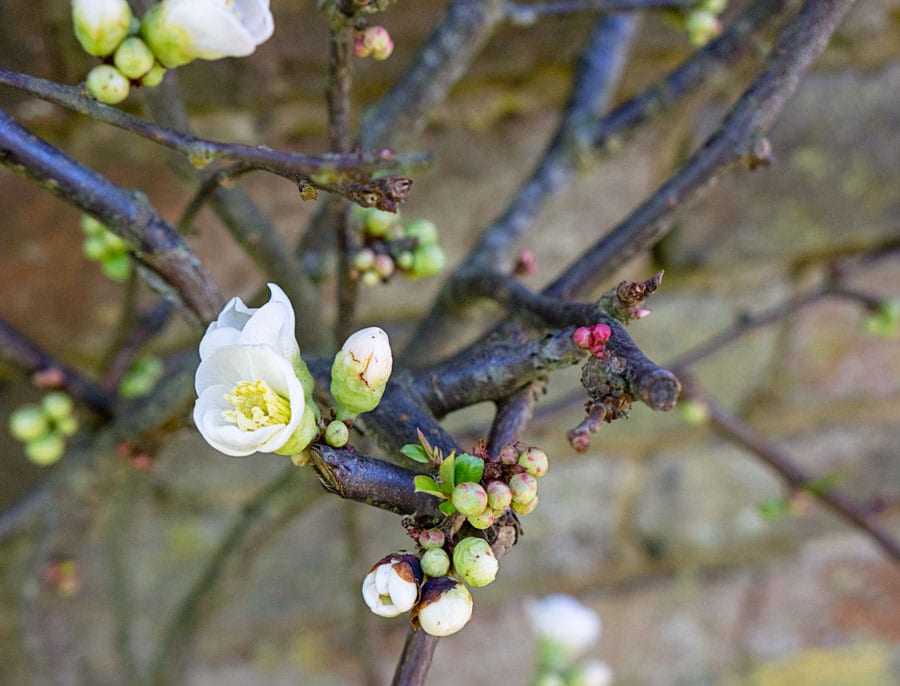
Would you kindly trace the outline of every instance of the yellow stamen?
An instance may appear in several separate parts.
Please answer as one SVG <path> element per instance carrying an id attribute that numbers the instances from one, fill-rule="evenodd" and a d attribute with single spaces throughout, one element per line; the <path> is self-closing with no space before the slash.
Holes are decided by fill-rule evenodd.
<path id="1" fill-rule="evenodd" d="M 290 420 L 291 414 L 289 400 L 273 391 L 264 380 L 240 381 L 225 398 L 232 404 L 235 409 L 222 411 L 226 421 L 233 423 L 242 431 L 253 431 L 263 427 L 278 424 L 287 424 Z"/>

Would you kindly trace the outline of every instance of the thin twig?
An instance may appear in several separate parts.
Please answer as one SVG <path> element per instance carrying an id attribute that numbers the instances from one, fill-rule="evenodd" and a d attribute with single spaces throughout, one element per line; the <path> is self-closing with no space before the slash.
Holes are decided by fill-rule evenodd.
<path id="1" fill-rule="evenodd" d="M 504 7 L 504 19 L 514 25 L 527 26 L 533 25 L 538 19 L 549 16 L 586 12 L 608 13 L 663 9 L 686 9 L 697 4 L 697 0 L 545 0 L 536 2 L 526 3 L 507 1 Z"/>

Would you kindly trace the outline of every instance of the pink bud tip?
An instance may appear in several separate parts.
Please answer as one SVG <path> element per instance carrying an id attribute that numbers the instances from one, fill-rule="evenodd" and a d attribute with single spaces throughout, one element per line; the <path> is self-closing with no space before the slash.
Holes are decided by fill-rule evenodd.
<path id="1" fill-rule="evenodd" d="M 642 308 L 635 311 L 634 316 L 635 319 L 641 319 L 651 314 L 652 310 L 646 308 Z"/>
<path id="2" fill-rule="evenodd" d="M 591 329 L 588 327 L 579 327 L 574 332 L 572 337 L 574 342 L 580 347 L 585 348 L 589 348 L 591 344 Z"/>

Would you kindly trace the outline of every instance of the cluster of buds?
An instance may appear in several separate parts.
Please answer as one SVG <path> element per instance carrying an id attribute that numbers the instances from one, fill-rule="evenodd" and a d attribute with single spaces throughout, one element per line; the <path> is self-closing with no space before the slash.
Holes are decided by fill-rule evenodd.
<path id="1" fill-rule="evenodd" d="M 405 224 L 401 223 L 399 214 L 383 211 L 376 208 L 362 208 L 355 205 L 351 219 L 361 241 L 351 258 L 351 276 L 366 285 L 373 285 L 387 281 L 397 270 L 412 279 L 429 277 L 442 271 L 446 264 L 446 257 L 438 242 L 437 228 L 431 220 L 417 219 Z"/>
<path id="2" fill-rule="evenodd" d="M 590 327 L 578 327 L 573 333 L 572 339 L 578 346 L 591 352 L 595 358 L 601 359 L 606 356 L 605 346 L 611 336 L 611 329 L 608 325 L 600 323 Z"/>
<path id="3" fill-rule="evenodd" d="M 719 16 L 726 8 L 729 0 L 699 0 L 691 9 L 687 10 L 683 17 L 683 28 L 687 32 L 690 43 L 695 46 L 700 47 L 721 33 L 722 27 Z"/>
<path id="4" fill-rule="evenodd" d="M 163 375 L 164 367 L 162 360 L 155 356 L 140 356 L 133 361 L 119 385 L 118 392 L 121 397 L 130 399 L 143 397 L 149 395 Z"/>
<path id="5" fill-rule="evenodd" d="M 443 455 L 439 449 L 431 446 L 420 432 L 420 445 L 410 444 L 403 447 L 404 454 L 413 459 L 425 463 L 430 462 L 438 468 L 437 476 L 419 475 L 415 477 L 416 490 L 430 494 L 443 500 L 439 507 L 445 515 L 462 514 L 473 528 L 481 530 L 489 528 L 509 507 L 517 514 L 524 515 L 533 511 L 538 504 L 537 479 L 548 473 L 549 463 L 546 454 L 538 448 L 519 443 L 502 445 L 497 456 L 477 456 L 466 453 Z"/>
<path id="6" fill-rule="evenodd" d="M 80 225 L 84 234 L 83 251 L 84 255 L 94 261 L 98 262 L 103 272 L 109 279 L 120 282 L 125 281 L 130 277 L 132 267 L 126 244 L 120 237 L 109 231 L 107 227 L 92 217 L 85 215 L 81 218 Z"/>
<path id="7" fill-rule="evenodd" d="M 392 53 L 394 48 L 394 44 L 387 30 L 381 26 L 372 26 L 356 32 L 354 44 L 354 51 L 357 56 L 361 58 L 365 58 L 370 57 L 376 60 L 386 60 Z"/>
<path id="8" fill-rule="evenodd" d="M 150 7 L 142 20 L 134 16 L 127 0 L 72 0 L 72 19 L 75 36 L 85 51 L 105 61 L 92 69 L 86 79 L 86 87 L 91 96 L 105 104 L 117 104 L 127 97 L 132 85 L 157 86 L 162 80 L 166 69 L 184 65 L 196 59 L 213 60 L 228 56 L 250 55 L 258 45 L 270 37 L 274 28 L 268 0 L 251 0 L 239 3 L 204 0 L 163 0 Z"/>
<path id="9" fill-rule="evenodd" d="M 78 421 L 74 412 L 74 402 L 65 392 L 53 391 L 44 396 L 40 404 L 27 404 L 16 409 L 9 417 L 9 431 L 12 436 L 25 444 L 25 453 L 30 461 L 40 466 L 48 466 L 57 462 L 65 451 L 65 438 L 75 433 L 78 428 Z"/>

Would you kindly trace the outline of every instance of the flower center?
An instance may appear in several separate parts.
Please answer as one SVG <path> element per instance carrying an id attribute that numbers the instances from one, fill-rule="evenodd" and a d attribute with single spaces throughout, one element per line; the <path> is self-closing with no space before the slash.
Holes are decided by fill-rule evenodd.
<path id="1" fill-rule="evenodd" d="M 240 381 L 225 398 L 233 405 L 234 409 L 222 411 L 226 421 L 233 423 L 242 431 L 253 431 L 262 427 L 278 424 L 286 424 L 290 421 L 291 413 L 288 399 L 276 393 L 264 380 Z"/>

